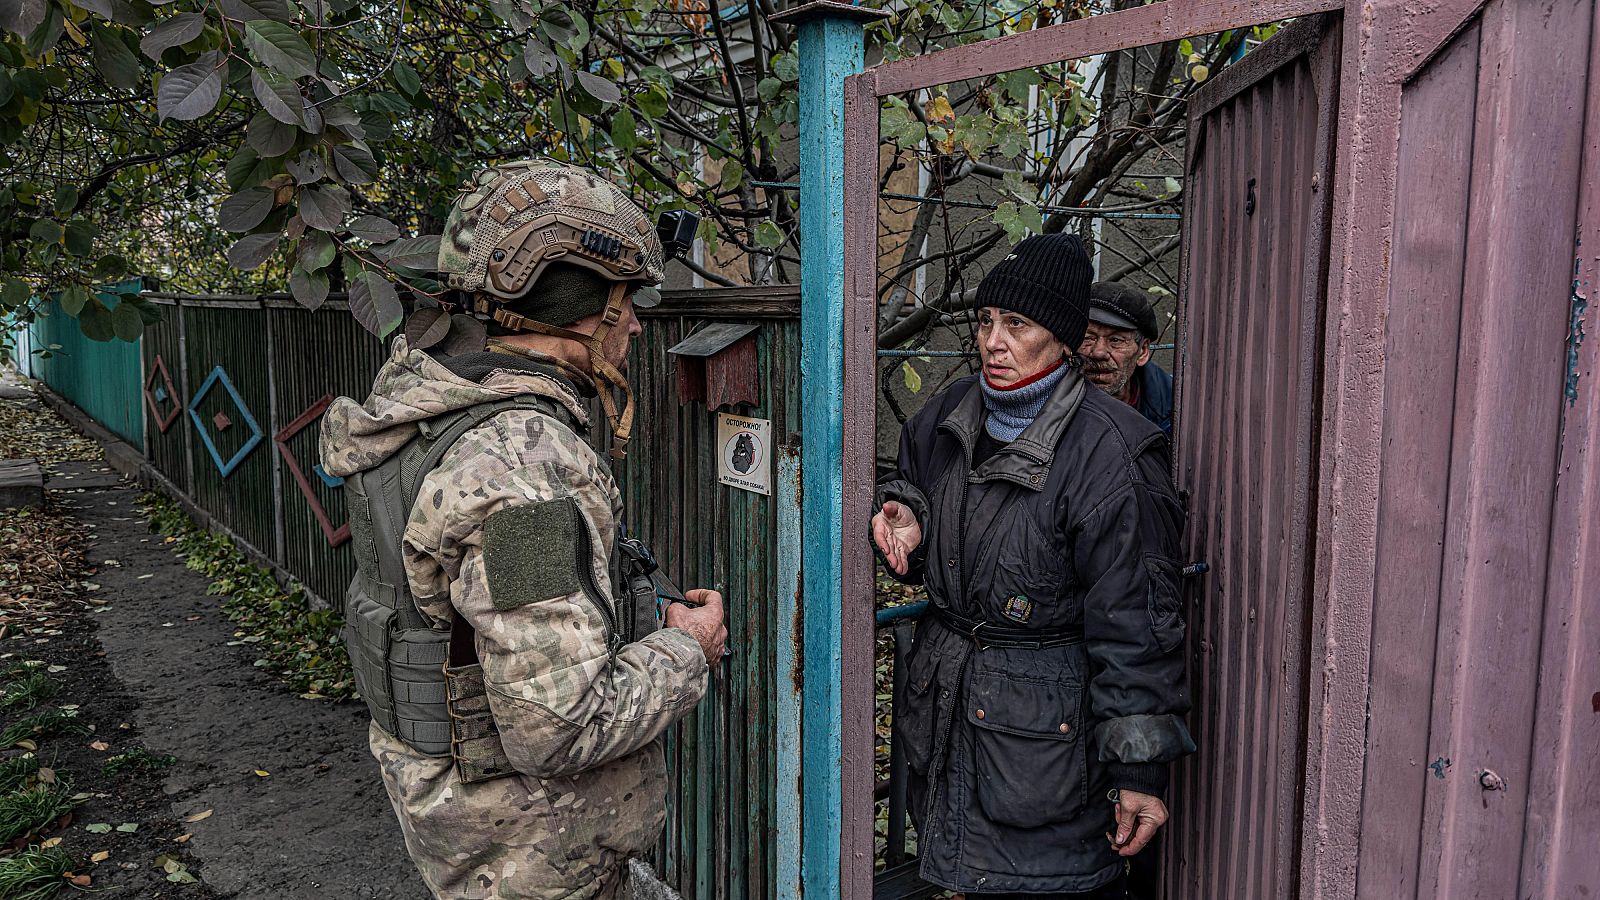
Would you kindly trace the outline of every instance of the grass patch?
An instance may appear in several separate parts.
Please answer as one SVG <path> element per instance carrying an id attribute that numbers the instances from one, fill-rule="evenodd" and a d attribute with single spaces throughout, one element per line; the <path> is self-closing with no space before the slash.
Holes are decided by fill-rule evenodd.
<path id="1" fill-rule="evenodd" d="M 301 589 L 282 589 L 267 569 L 251 564 L 229 538 L 198 528 L 176 502 L 159 494 L 147 493 L 140 499 L 154 531 L 166 536 L 190 569 L 211 578 L 209 593 L 224 596 L 223 610 L 237 628 L 237 642 L 254 647 L 260 656 L 255 662 L 302 696 L 312 699 L 349 700 L 357 696 L 346 650 L 341 637 L 342 618 L 329 609 L 314 609 Z"/>
<path id="2" fill-rule="evenodd" d="M 143 747 L 133 747 L 127 751 L 111 756 L 102 767 L 102 774 L 110 775 L 123 771 L 133 770 L 156 771 L 170 767 L 178 761 L 174 755 L 156 754 Z"/>
<path id="3" fill-rule="evenodd" d="M 84 863 L 70 853 L 58 847 L 46 849 L 30 847 L 25 850 L 0 860 L 0 896 L 14 900 L 47 900 L 55 895 L 60 888 L 67 884 L 67 879 Z"/>
<path id="4" fill-rule="evenodd" d="M 0 695 L 0 708 L 30 710 L 54 696 L 58 688 L 56 682 L 43 671 L 31 670 L 8 684 Z"/>
<path id="5" fill-rule="evenodd" d="M 74 808 L 78 802 L 73 800 L 70 785 L 63 780 L 54 785 L 41 785 L 25 790 L 15 791 L 0 797 L 0 846 L 46 827 Z M 7 897 L 12 896 L 0 890 L 0 896 Z"/>
<path id="6" fill-rule="evenodd" d="M 67 734 L 87 734 L 88 730 L 76 720 L 76 710 L 50 709 L 28 716 L 15 722 L 0 732 L 0 748 L 11 747 L 24 740 L 33 740 Z"/>
<path id="7" fill-rule="evenodd" d="M 41 766 L 40 760 L 31 753 L 0 761 L 0 794 L 13 792 L 24 788 L 30 780 L 36 776 Z"/>

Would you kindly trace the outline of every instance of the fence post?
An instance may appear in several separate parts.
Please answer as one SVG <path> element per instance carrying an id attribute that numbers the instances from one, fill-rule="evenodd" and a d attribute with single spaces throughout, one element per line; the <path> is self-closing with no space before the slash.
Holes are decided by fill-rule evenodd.
<path id="1" fill-rule="evenodd" d="M 801 558 L 804 596 L 802 738 L 802 887 L 805 897 L 870 900 L 872 866 L 871 797 L 845 797 L 846 763 L 843 692 L 845 635 L 843 577 L 844 541 L 863 538 L 843 533 L 845 280 L 839 262 L 843 255 L 845 78 L 863 68 L 863 25 L 888 14 L 830 0 L 818 0 L 769 18 L 798 28 L 799 70 L 801 291 L 803 544 Z M 867 803 L 864 832 L 860 815 L 845 811 Z M 870 619 L 857 626 L 872 629 Z"/>

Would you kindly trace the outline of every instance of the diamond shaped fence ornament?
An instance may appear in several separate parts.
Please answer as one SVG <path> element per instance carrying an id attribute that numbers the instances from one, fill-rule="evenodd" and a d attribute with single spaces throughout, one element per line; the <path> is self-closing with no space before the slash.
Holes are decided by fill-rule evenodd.
<path id="1" fill-rule="evenodd" d="M 233 424 L 232 420 L 223 412 L 219 412 L 213 417 L 212 421 L 218 431 L 223 432 L 227 431 Z"/>
<path id="2" fill-rule="evenodd" d="M 337 547 L 350 539 L 349 523 L 334 526 L 312 483 L 288 444 L 299 433 L 315 422 L 331 403 L 333 398 L 331 394 L 319 399 L 274 435 L 274 442 L 284 463 L 308 504 L 330 547 Z M 342 487 L 344 478 L 327 474 L 319 464 L 313 464 L 312 471 L 329 489 Z"/>
<path id="3" fill-rule="evenodd" d="M 227 478 L 264 438 L 264 434 L 222 366 L 218 365 L 209 374 L 189 403 L 188 410 L 191 419 L 201 439 L 223 478 Z M 227 460 L 223 459 L 216 444 L 201 418 L 198 410 L 207 394 L 219 384 L 226 390 L 244 423 L 250 429 L 251 435 Z M 233 424 L 227 417 L 220 413 L 216 416 Z M 225 429 L 214 419 L 219 432 Z"/>
<path id="4" fill-rule="evenodd" d="M 176 392 L 166 366 L 160 354 L 156 354 L 144 383 L 144 396 L 152 417 L 161 433 L 166 433 L 181 413 L 183 407 L 175 400 Z M 163 404 L 169 407 L 163 413 Z"/>

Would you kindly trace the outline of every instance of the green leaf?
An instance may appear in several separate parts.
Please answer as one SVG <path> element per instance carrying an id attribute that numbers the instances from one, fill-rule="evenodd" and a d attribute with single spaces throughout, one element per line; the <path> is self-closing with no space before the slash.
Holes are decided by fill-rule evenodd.
<path id="1" fill-rule="evenodd" d="M 56 189 L 54 195 L 54 210 L 57 215 L 65 216 L 71 214 L 77 205 L 80 197 L 80 192 L 73 186 L 69 184 L 61 184 Z"/>
<path id="2" fill-rule="evenodd" d="M 1177 179 L 1171 176 L 1165 176 L 1164 181 L 1165 192 L 1168 196 L 1177 195 L 1181 190 L 1181 185 Z"/>
<path id="3" fill-rule="evenodd" d="M 417 237 L 402 239 L 389 244 L 378 250 L 379 256 L 391 265 L 424 272 L 437 271 L 440 240 L 440 235 L 425 235 Z"/>
<path id="4" fill-rule="evenodd" d="M 580 69 L 575 72 L 577 83 L 591 96 L 603 103 L 615 103 L 621 99 L 621 92 L 617 85 L 605 77 Z"/>
<path id="5" fill-rule="evenodd" d="M 225 167 L 225 178 L 231 189 L 238 190 L 247 186 L 249 178 L 256 170 L 260 158 L 256 150 L 250 147 L 244 147 L 233 157 L 229 161 Z"/>
<path id="6" fill-rule="evenodd" d="M 164 51 L 172 47 L 181 45 L 193 40 L 201 34 L 205 23 L 204 15 L 200 13 L 184 13 L 166 19 L 157 25 L 141 40 L 140 49 L 147 56 L 155 60 L 159 60 Z"/>
<path id="7" fill-rule="evenodd" d="M 398 239 L 400 233 L 398 227 L 387 219 L 370 215 L 364 215 L 351 222 L 349 226 L 350 233 L 354 236 L 368 241 L 373 244 L 383 244 Z"/>
<path id="8" fill-rule="evenodd" d="M 0 290 L 0 306 L 13 310 L 22 307 L 30 301 L 32 292 L 27 283 L 17 278 L 7 278 Z"/>
<path id="9" fill-rule="evenodd" d="M 326 174 L 326 165 L 316 149 L 307 149 L 294 160 L 285 163 L 288 172 L 301 186 L 313 184 L 320 181 Z"/>
<path id="10" fill-rule="evenodd" d="M 60 41 L 65 29 L 62 9 L 52 3 L 48 8 L 43 22 L 28 34 L 25 43 L 28 52 L 36 58 L 42 56 Z"/>
<path id="11" fill-rule="evenodd" d="M 326 271 L 308 272 L 298 265 L 293 268 L 290 278 L 290 290 L 297 303 L 309 310 L 317 310 L 325 301 L 329 292 L 329 281 Z"/>
<path id="12" fill-rule="evenodd" d="M 93 823 L 85 825 L 85 831 L 92 834 L 106 834 L 112 832 L 112 825 L 105 823 Z"/>
<path id="13" fill-rule="evenodd" d="M 274 207 L 274 192 L 266 188 L 254 187 L 229 196 L 221 204 L 218 217 L 218 224 L 223 230 L 236 233 L 247 232 L 261 224 Z"/>
<path id="14" fill-rule="evenodd" d="M 139 827 L 137 823 L 129 822 L 127 823 L 122 823 L 116 827 L 116 831 L 123 833 L 132 833 L 137 832 Z"/>
<path id="15" fill-rule="evenodd" d="M 798 57 L 792 53 L 785 52 L 774 55 L 771 60 L 772 73 L 783 82 L 788 83 L 798 82 Z"/>
<path id="16" fill-rule="evenodd" d="M 667 92 L 658 85 L 653 85 L 635 98 L 636 104 L 641 112 L 651 119 L 657 119 L 665 116 L 668 108 L 669 100 Z"/>
<path id="17" fill-rule="evenodd" d="M 565 6 L 553 5 L 545 8 L 540 16 L 539 28 L 552 42 L 566 46 L 575 52 L 580 52 L 589 40 L 589 31 L 587 23 L 583 18 L 575 15 Z"/>
<path id="18" fill-rule="evenodd" d="M 718 190 L 723 192 L 736 191 L 744 181 L 745 171 L 743 166 L 738 160 L 726 159 L 720 174 Z"/>
<path id="19" fill-rule="evenodd" d="M 228 262 L 236 268 L 246 271 L 252 271 L 264 263 L 276 250 L 280 234 L 274 233 L 246 235 L 230 247 L 227 253 Z"/>
<path id="20" fill-rule="evenodd" d="M 760 99 L 769 102 L 779 95 L 783 89 L 783 81 L 774 77 L 762 78 L 757 87 L 757 92 Z"/>
<path id="21" fill-rule="evenodd" d="M 73 285 L 62 291 L 59 298 L 59 303 L 63 311 L 70 316 L 79 316 L 90 300 L 90 296 L 86 289 L 78 285 Z"/>
<path id="22" fill-rule="evenodd" d="M 221 95 L 222 80 L 216 50 L 204 54 L 195 62 L 174 69 L 161 79 L 157 91 L 159 119 L 163 121 L 172 118 L 182 121 L 191 121 L 209 113 L 216 107 Z"/>
<path id="23" fill-rule="evenodd" d="M 80 257 L 86 257 L 92 254 L 94 250 L 94 240 L 99 232 L 98 227 L 87 221 L 80 219 L 68 224 L 65 229 L 64 244 L 68 253 Z"/>
<path id="24" fill-rule="evenodd" d="M 923 385 L 922 377 L 911 364 L 911 360 L 905 360 L 901 366 L 904 383 L 907 390 L 914 394 L 920 393 L 922 389 Z"/>
<path id="25" fill-rule="evenodd" d="M 117 338 L 130 343 L 138 340 L 145 328 L 145 321 L 137 304 L 125 301 L 118 304 L 111 312 L 111 321 L 114 333 Z"/>
<path id="26" fill-rule="evenodd" d="M 48 218 L 41 218 L 33 223 L 29 230 L 29 236 L 38 241 L 48 244 L 55 244 L 60 242 L 64 234 L 64 230 L 60 223 Z"/>
<path id="27" fill-rule="evenodd" d="M 404 316 L 404 310 L 394 286 L 376 272 L 363 272 L 350 289 L 349 306 L 352 316 L 369 332 L 381 338 L 398 328 Z"/>
<path id="28" fill-rule="evenodd" d="M 323 188 L 304 188 L 299 192 L 298 201 L 300 216 L 310 227 L 329 232 L 338 231 L 351 207 L 350 194 L 335 185 Z"/>
<path id="29" fill-rule="evenodd" d="M 0 9 L 0 26 L 20 36 L 25 36 L 30 33 L 43 22 L 46 14 L 46 0 L 15 0 Z"/>
<path id="30" fill-rule="evenodd" d="M 263 108 L 257 112 L 251 120 L 247 128 L 247 139 L 250 146 L 256 150 L 261 157 L 272 158 L 284 155 L 292 149 L 298 137 L 299 131 L 294 125 L 281 122 Z"/>
<path id="31" fill-rule="evenodd" d="M 557 59 L 553 51 L 548 47 L 536 36 L 531 36 L 524 48 L 522 60 L 531 78 L 543 78 L 557 69 Z"/>
<path id="32" fill-rule="evenodd" d="M 421 86 L 420 77 L 414 68 L 405 61 L 401 60 L 396 62 L 391 69 L 390 75 L 395 84 L 406 97 L 415 97 L 420 90 Z"/>
<path id="33" fill-rule="evenodd" d="M 109 342 L 115 338 L 114 322 L 111 313 L 96 296 L 84 308 L 79 317 L 79 326 L 85 337 L 98 342 Z"/>
<path id="34" fill-rule="evenodd" d="M 143 74 L 141 65 L 137 57 L 122 40 L 117 30 L 95 22 L 90 37 L 96 67 L 110 85 L 121 90 L 131 90 L 138 86 Z"/>
<path id="35" fill-rule="evenodd" d="M 219 0 L 224 15 L 231 19 L 247 22 L 264 19 L 268 19 L 280 23 L 288 23 L 292 21 L 293 16 L 288 4 L 281 0 Z"/>
<path id="36" fill-rule="evenodd" d="M 297 29 L 290 25 L 268 20 L 250 21 L 245 27 L 245 44 L 259 61 L 277 72 L 295 78 L 315 76 L 316 60 L 311 48 L 301 37 Z"/>
<path id="37" fill-rule="evenodd" d="M 364 144 L 358 143 L 336 145 L 332 151 L 334 170 L 338 177 L 347 184 L 366 184 L 375 181 L 379 173 L 379 167 L 371 153 Z"/>
<path id="38" fill-rule="evenodd" d="M 784 236 L 782 230 L 774 223 L 766 219 L 758 224 L 754 233 L 754 240 L 757 245 L 769 249 L 776 248 L 784 242 Z"/>
<path id="39" fill-rule="evenodd" d="M 639 138 L 637 121 L 630 109 L 623 108 L 613 116 L 610 134 L 614 145 L 625 154 L 631 153 L 639 144 Z"/>
<path id="40" fill-rule="evenodd" d="M 300 241 L 297 254 L 299 267 L 307 272 L 315 272 L 324 268 L 334 260 L 337 250 L 332 237 L 325 232 L 314 231 L 309 233 Z"/>

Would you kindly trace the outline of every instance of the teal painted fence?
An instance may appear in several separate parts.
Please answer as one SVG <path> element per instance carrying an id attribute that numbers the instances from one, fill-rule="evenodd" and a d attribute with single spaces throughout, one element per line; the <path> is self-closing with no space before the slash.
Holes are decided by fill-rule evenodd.
<path id="1" fill-rule="evenodd" d="M 119 340 L 100 342 L 84 338 L 76 319 L 67 315 L 56 301 L 50 300 L 40 308 L 38 317 L 28 326 L 28 341 L 33 351 L 48 350 L 48 356 L 34 352 L 28 361 L 26 371 L 87 413 L 98 422 L 136 448 L 143 447 L 144 423 L 140 388 L 142 380 L 140 345 Z M 117 306 L 116 290 L 139 290 L 138 281 L 109 287 L 98 298 L 110 308 Z"/>

